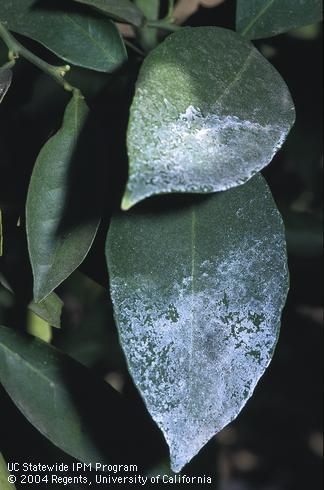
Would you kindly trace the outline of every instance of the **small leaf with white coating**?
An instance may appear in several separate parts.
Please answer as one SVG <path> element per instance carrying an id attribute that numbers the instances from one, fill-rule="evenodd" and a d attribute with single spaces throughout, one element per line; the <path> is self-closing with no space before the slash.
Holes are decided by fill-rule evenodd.
<path id="1" fill-rule="evenodd" d="M 234 32 L 217 27 L 185 28 L 170 36 L 147 57 L 141 69 L 131 110 L 128 131 L 129 177 L 121 208 L 125 210 L 149 196 L 176 192 L 207 193 L 224 190 L 242 184 L 263 168 L 268 165 L 284 141 L 295 119 L 294 105 L 285 82 L 273 67 L 252 45 Z"/>

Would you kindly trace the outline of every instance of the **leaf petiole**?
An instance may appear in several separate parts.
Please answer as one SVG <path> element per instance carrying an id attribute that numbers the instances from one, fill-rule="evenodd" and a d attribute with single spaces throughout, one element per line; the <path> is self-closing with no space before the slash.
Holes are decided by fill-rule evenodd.
<path id="1" fill-rule="evenodd" d="M 173 32 L 177 31 L 182 28 L 181 27 L 172 23 L 172 20 L 167 17 L 164 19 L 153 21 L 147 21 L 146 24 L 147 27 L 154 27 Z"/>
<path id="2" fill-rule="evenodd" d="M 175 0 L 169 0 L 168 5 L 169 3 L 168 8 L 168 10 L 167 19 L 171 20 L 173 19 L 173 15 Z"/>
<path id="3" fill-rule="evenodd" d="M 72 92 L 77 90 L 64 79 L 66 74 L 70 69 L 70 65 L 59 66 L 55 66 L 48 63 L 41 59 L 18 42 L 12 35 L 0 20 L 0 37 L 6 45 L 9 51 L 8 56 L 9 61 L 6 66 L 8 65 L 13 66 L 18 58 L 20 57 L 24 58 L 36 66 L 41 70 L 46 73 L 58 83 L 67 91 Z"/>
<path id="4" fill-rule="evenodd" d="M 168 5 L 168 12 L 165 18 L 158 20 L 147 20 L 146 22 L 146 26 L 149 27 L 153 27 L 162 29 L 173 32 L 178 30 L 182 28 L 181 27 L 177 25 L 174 24 L 174 20 L 175 20 L 173 16 L 174 6 L 174 0 L 169 0 Z"/>

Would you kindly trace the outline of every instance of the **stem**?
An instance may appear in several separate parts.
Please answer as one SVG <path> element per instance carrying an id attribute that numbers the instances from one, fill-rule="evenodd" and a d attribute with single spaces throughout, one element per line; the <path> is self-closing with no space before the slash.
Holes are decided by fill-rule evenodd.
<path id="1" fill-rule="evenodd" d="M 9 61 L 0 67 L 0 70 L 10 69 L 13 68 L 14 64 L 15 66 L 15 61 L 13 60 L 11 61 Z"/>
<path id="2" fill-rule="evenodd" d="M 163 29 L 169 31 L 174 32 L 180 29 L 181 29 L 181 27 L 177 25 L 175 25 L 171 23 L 169 18 L 165 18 L 167 19 L 163 19 L 155 21 L 147 21 L 146 24 L 147 27 L 154 27 Z"/>
<path id="3" fill-rule="evenodd" d="M 149 20 L 145 23 L 147 27 L 152 27 L 159 28 L 173 32 L 174 32 L 180 29 L 181 27 L 174 24 L 174 20 L 173 15 L 175 0 L 169 0 L 168 3 L 168 12 L 165 18 L 158 20 Z"/>
<path id="4" fill-rule="evenodd" d="M 167 18 L 168 19 L 172 20 L 173 19 L 173 15 L 174 7 L 175 0 L 169 0 L 169 4 Z"/>
<path id="5" fill-rule="evenodd" d="M 76 90 L 72 85 L 65 81 L 64 76 L 70 69 L 70 65 L 58 66 L 54 66 L 49 64 L 37 56 L 22 45 L 14 38 L 1 21 L 0 22 L 0 37 L 4 42 L 9 50 L 8 57 L 10 66 L 14 65 L 16 60 L 21 56 L 36 66 L 41 70 L 50 76 L 66 90 L 72 92 Z"/>
<path id="6" fill-rule="evenodd" d="M 143 51 L 133 43 L 124 38 L 124 40 L 123 38 L 125 44 L 132 49 L 138 54 L 143 57 L 145 55 L 144 51 Z"/>

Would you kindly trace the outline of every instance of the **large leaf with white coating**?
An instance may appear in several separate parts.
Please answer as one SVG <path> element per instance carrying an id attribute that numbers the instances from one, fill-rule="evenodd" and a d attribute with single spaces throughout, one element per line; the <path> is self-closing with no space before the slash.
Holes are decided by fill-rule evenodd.
<path id="1" fill-rule="evenodd" d="M 269 163 L 282 144 L 294 121 L 295 114 L 292 100 L 285 83 L 277 72 L 250 43 L 234 32 L 216 27 L 186 28 L 171 35 L 146 58 L 140 73 L 130 115 L 128 134 L 129 176 L 126 190 L 121 207 L 127 209 L 150 195 L 177 192 L 206 193 L 228 189 L 243 183 Z"/>
<path id="2" fill-rule="evenodd" d="M 143 22 L 144 17 L 140 9 L 139 9 L 129 0 L 75 0 L 75 1 L 91 6 L 109 16 L 117 20 L 135 25 L 135 26 L 140 27 Z"/>
<path id="3" fill-rule="evenodd" d="M 68 203 L 72 162 L 75 157 L 78 140 L 88 114 L 87 105 L 81 96 L 74 94 L 66 109 L 62 126 L 58 132 L 44 145 L 36 161 L 29 187 L 26 208 L 26 219 L 28 246 L 34 279 L 34 298 L 37 302 L 42 300 L 72 273 L 80 264 L 88 253 L 94 239 L 99 223 L 99 218 L 89 220 L 67 215 L 71 207 L 84 209 L 85 195 L 74 195 L 72 203 Z"/>
<path id="4" fill-rule="evenodd" d="M 104 72 L 112 72 L 125 62 L 127 55 L 123 41 L 114 23 L 106 18 L 101 18 L 91 11 L 81 12 L 71 9 L 71 5 L 65 2 L 35 2 L 35 0 L 12 0 L 0 2 L 0 20 L 6 23 L 9 29 L 13 31 L 31 38 L 39 42 L 67 62 L 86 68 Z"/>
<path id="5" fill-rule="evenodd" d="M 274 36 L 292 29 L 312 24 L 321 20 L 323 7 L 322 0 L 237 0 L 236 28 L 245 38 L 252 39 L 264 38 Z"/>
<path id="6" fill-rule="evenodd" d="M 194 204 L 155 213 L 142 209 L 121 214 L 113 219 L 108 235 L 106 252 L 110 276 L 110 285 L 116 321 L 129 369 L 150 413 L 163 432 L 170 448 L 172 468 L 178 472 L 202 447 L 215 434 L 236 417 L 252 394 L 256 384 L 271 360 L 279 331 L 281 311 L 287 294 L 288 278 L 283 224 L 265 181 L 259 174 L 244 185 L 228 191 L 203 198 Z"/>

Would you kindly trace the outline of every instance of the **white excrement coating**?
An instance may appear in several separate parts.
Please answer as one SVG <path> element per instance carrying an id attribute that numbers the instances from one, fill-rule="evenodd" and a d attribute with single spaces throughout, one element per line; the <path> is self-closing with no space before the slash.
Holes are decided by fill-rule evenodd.
<path id="1" fill-rule="evenodd" d="M 234 115 L 219 115 L 212 113 L 204 113 L 197 107 L 190 105 L 180 116 L 170 102 L 165 98 L 154 117 L 141 112 L 148 94 L 138 88 L 136 105 L 132 108 L 132 129 L 128 144 L 131 165 L 131 169 L 127 188 L 129 201 L 132 203 L 154 194 L 176 192 L 213 192 L 229 189 L 245 182 L 269 163 L 283 143 L 291 126 L 262 125 L 257 122 L 241 119 Z"/>
<path id="2" fill-rule="evenodd" d="M 205 444 L 210 438 L 236 417 L 252 393 L 260 377 L 270 362 L 278 334 L 282 304 L 282 290 L 287 273 L 284 266 L 281 271 L 268 273 L 281 250 L 282 236 L 273 236 L 273 243 L 278 243 L 277 249 L 265 256 L 264 240 L 256 240 L 241 244 L 240 250 L 229 250 L 225 257 L 213 257 L 196 265 L 195 277 L 184 275 L 180 265 L 174 276 L 184 278 L 179 282 L 173 279 L 169 289 L 158 284 L 148 276 L 139 274 L 134 277 L 131 286 L 122 278 L 114 277 L 111 284 L 111 292 L 114 304 L 118 306 L 117 319 L 122 343 L 132 376 L 144 399 L 150 413 L 163 432 L 170 448 L 172 467 L 174 471 L 179 471 Z M 128 294 L 134 288 L 133 294 Z"/>

